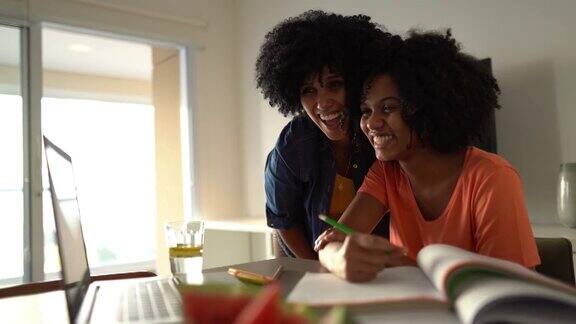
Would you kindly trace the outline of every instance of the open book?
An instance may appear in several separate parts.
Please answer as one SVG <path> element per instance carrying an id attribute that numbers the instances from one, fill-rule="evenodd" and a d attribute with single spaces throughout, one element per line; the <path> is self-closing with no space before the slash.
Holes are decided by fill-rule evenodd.
<path id="1" fill-rule="evenodd" d="M 362 283 L 351 283 L 340 279 L 329 273 L 306 273 L 294 288 L 288 297 L 288 302 L 315 306 L 373 304 L 395 302 L 400 303 L 428 301 L 448 306 L 453 306 L 462 323 L 514 322 L 525 323 L 576 323 L 576 288 L 546 277 L 515 263 L 480 255 L 447 245 L 437 244 L 424 247 L 417 256 L 418 267 L 407 266 L 384 269 L 373 281 Z"/>

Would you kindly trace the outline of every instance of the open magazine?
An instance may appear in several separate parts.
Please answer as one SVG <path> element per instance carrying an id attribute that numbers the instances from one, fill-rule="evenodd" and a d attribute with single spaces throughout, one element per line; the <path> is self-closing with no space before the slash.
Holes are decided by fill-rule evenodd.
<path id="1" fill-rule="evenodd" d="M 576 288 L 546 277 L 515 263 L 481 255 L 443 244 L 435 244 L 422 248 L 417 257 L 418 267 L 407 266 L 384 269 L 373 281 L 362 283 L 351 283 L 340 279 L 329 273 L 306 273 L 294 288 L 288 297 L 288 302 L 316 306 L 341 305 L 359 305 L 388 303 L 429 302 L 454 308 L 462 323 L 518 322 L 523 323 L 576 323 Z"/>

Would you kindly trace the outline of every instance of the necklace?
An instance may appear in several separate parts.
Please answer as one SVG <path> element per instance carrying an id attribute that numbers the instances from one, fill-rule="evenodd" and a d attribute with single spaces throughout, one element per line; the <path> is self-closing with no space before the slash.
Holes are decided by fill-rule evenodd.
<path id="1" fill-rule="evenodd" d="M 336 177 L 337 185 L 338 190 L 341 191 L 345 188 L 344 187 L 343 179 L 341 180 L 338 179 L 338 177 Z M 348 173 L 350 166 L 351 162 L 351 158 L 349 158 L 344 177 L 342 178 L 346 178 L 346 175 L 348 175 Z"/>
<path id="2" fill-rule="evenodd" d="M 348 176 L 352 162 L 353 151 L 355 146 L 356 132 L 354 132 L 349 151 L 347 164 L 345 172 L 343 175 L 344 179 Z M 336 177 L 337 184 L 337 188 L 340 192 L 344 189 L 344 185 L 343 181 L 338 181 L 338 177 Z M 358 168 L 356 164 L 354 164 L 354 168 Z"/>

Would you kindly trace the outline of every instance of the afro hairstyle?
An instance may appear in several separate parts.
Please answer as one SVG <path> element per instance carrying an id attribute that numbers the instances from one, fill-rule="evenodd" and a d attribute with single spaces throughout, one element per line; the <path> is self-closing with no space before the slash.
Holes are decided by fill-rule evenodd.
<path id="1" fill-rule="evenodd" d="M 364 61 L 361 68 L 368 77 L 364 85 L 363 93 L 369 90 L 375 77 L 382 74 L 388 75 L 396 82 L 403 105 L 402 110 L 402 118 L 423 143 L 442 153 L 448 153 L 460 150 L 471 144 L 481 136 L 481 132 L 494 110 L 499 108 L 498 97 L 500 90 L 497 82 L 483 63 L 474 57 L 462 52 L 460 44 L 453 38 L 450 30 L 443 32 L 411 30 L 403 41 L 372 49 L 370 58 Z"/>
<path id="2" fill-rule="evenodd" d="M 382 27 L 372 22 L 369 17 L 364 15 L 346 16 L 315 10 L 311 10 L 285 20 L 276 25 L 266 36 L 260 50 L 255 66 L 257 86 L 272 106 L 285 116 L 290 115 L 299 115 L 303 110 L 300 101 L 300 87 L 307 78 L 316 73 L 321 73 L 322 69 L 326 67 L 342 76 L 345 81 L 346 95 L 346 103 L 351 113 L 359 115 L 359 106 L 362 83 L 365 78 L 356 67 L 368 55 L 363 50 L 367 44 L 376 41 L 382 42 L 391 37 Z"/>

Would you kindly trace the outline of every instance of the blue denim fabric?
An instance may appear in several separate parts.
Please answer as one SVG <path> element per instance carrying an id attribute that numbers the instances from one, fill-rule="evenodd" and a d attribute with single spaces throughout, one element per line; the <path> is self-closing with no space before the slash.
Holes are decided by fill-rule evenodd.
<path id="1" fill-rule="evenodd" d="M 318 219 L 318 214 L 327 214 L 329 210 L 336 171 L 336 164 L 327 138 L 305 114 L 292 119 L 282 131 L 274 148 L 269 154 L 266 162 L 265 175 L 266 209 L 267 223 L 269 227 L 277 229 L 287 229 L 296 226 L 303 228 L 311 246 L 319 235 L 328 228 L 328 225 Z M 356 145 L 352 151 L 351 164 L 352 177 L 356 190 L 360 187 L 365 176 L 375 159 L 374 151 L 358 128 L 354 127 L 356 134 Z M 389 218 L 387 214 L 372 232 L 385 237 L 389 237 Z M 288 255 L 292 255 L 282 243 L 282 247 Z"/>

